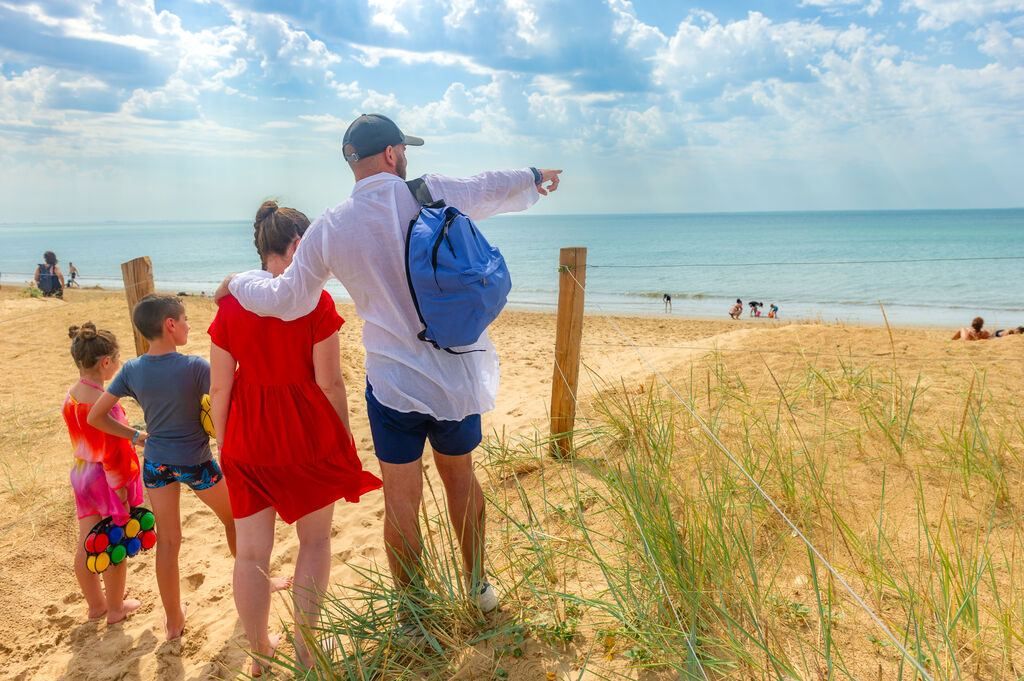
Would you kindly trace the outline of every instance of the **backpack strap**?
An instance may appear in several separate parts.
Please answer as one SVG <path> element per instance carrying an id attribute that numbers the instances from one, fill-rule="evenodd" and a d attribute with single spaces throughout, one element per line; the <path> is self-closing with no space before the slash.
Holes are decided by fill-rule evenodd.
<path id="1" fill-rule="evenodd" d="M 421 177 L 405 182 L 420 206 L 426 206 L 434 203 L 434 201 L 424 179 Z"/>

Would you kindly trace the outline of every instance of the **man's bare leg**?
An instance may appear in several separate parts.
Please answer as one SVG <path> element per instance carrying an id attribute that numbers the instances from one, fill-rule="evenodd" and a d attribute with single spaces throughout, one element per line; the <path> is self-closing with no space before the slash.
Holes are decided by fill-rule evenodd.
<path id="1" fill-rule="evenodd" d="M 422 461 L 418 460 L 407 464 L 395 464 L 379 461 L 382 474 L 385 508 L 384 539 L 390 568 L 395 585 L 400 588 L 407 587 L 414 579 L 418 571 L 422 549 L 418 513 L 422 497 Z"/>
<path id="2" fill-rule="evenodd" d="M 460 456 L 449 456 L 434 450 L 434 461 L 445 489 L 450 519 L 459 541 L 467 578 L 470 588 L 483 578 L 484 562 L 484 535 L 485 529 L 483 492 L 473 468 L 472 453 Z"/>

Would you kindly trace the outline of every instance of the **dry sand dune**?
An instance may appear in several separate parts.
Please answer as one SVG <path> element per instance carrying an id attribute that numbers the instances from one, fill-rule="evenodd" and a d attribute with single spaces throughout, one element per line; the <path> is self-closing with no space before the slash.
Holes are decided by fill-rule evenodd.
<path id="1" fill-rule="evenodd" d="M 90 290 L 70 291 L 65 301 L 24 298 L 7 289 L 0 293 L 0 351 L 5 375 L 0 390 L 0 502 L 6 511 L 0 530 L 0 658 L 6 679 L 228 679 L 245 664 L 245 640 L 232 603 L 230 558 L 214 516 L 189 493 L 182 494 L 184 544 L 181 561 L 182 592 L 189 609 L 187 632 L 179 641 L 165 642 L 150 552 L 129 562 L 128 587 L 144 606 L 127 621 L 114 625 L 86 620 L 84 604 L 70 566 L 77 534 L 73 503 L 67 477 L 71 455 L 59 410 L 65 391 L 78 375 L 68 354 L 67 326 L 89 320 L 116 333 L 125 358 L 134 355 L 123 293 Z M 581 380 L 581 393 L 591 393 L 598 384 L 590 375 L 630 388 L 652 383 L 652 365 L 670 377 L 686 374 L 690 360 L 714 348 L 725 350 L 734 364 L 761 365 L 760 351 L 772 351 L 776 368 L 805 354 L 850 354 L 889 361 L 893 351 L 906 363 L 921 358 L 1004 357 L 1007 363 L 992 375 L 987 389 L 1002 397 L 1014 395 L 1022 377 L 1018 338 L 965 345 L 947 343 L 948 331 L 937 329 L 898 330 L 892 348 L 885 328 L 746 320 L 692 321 L 669 316 L 621 318 L 589 317 L 585 323 L 583 360 L 588 369 Z M 503 376 L 497 409 L 484 418 L 485 434 L 544 432 L 550 393 L 555 319 L 552 314 L 506 310 L 490 332 L 501 356 Z M 332 581 L 340 587 L 358 581 L 357 568 L 384 564 L 380 535 L 383 506 L 381 493 L 373 493 L 358 505 L 339 504 L 335 515 Z M 359 322 L 350 306 L 338 305 L 347 322 L 341 331 L 343 372 L 349 389 L 354 434 L 362 460 L 372 470 L 377 469 L 360 392 L 364 383 Z M 216 309 L 209 299 L 185 299 L 192 330 L 185 352 L 209 356 L 206 328 Z M 279 521 L 272 570 L 281 575 L 292 572 L 298 546 L 293 530 Z M 543 678 L 526 661 L 512 672 L 512 679 Z M 289 616 L 283 599 L 275 599 L 272 622 Z M 127 400 L 130 420 L 141 421 L 139 407 Z M 935 377 L 935 390 L 953 389 Z"/>

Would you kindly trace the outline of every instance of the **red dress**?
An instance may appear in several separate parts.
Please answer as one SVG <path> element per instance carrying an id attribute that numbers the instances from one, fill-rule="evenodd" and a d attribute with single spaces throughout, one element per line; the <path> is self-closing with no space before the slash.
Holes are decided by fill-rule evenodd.
<path id="1" fill-rule="evenodd" d="M 322 292 L 318 305 L 310 314 L 292 321 L 259 316 L 244 309 L 232 295 L 223 298 L 208 331 L 214 344 L 230 353 L 238 363 L 233 385 L 221 459 L 234 517 L 245 517 L 272 506 L 287 524 L 341 498 L 356 503 L 362 494 L 382 487 L 380 479 L 362 468 L 353 440 L 314 378 L 312 346 L 336 333 L 343 323 L 328 292 Z"/>

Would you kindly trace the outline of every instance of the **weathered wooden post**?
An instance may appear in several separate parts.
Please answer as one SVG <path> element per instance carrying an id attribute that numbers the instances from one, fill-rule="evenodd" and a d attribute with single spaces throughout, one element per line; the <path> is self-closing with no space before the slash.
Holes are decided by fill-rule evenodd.
<path id="1" fill-rule="evenodd" d="M 559 290 L 554 368 L 553 373 L 551 407 L 551 455 L 558 457 L 567 456 L 572 450 L 572 433 L 574 426 L 582 333 L 585 290 L 586 258 L 587 248 L 560 248 L 559 271 Z"/>
<path id="2" fill-rule="evenodd" d="M 140 299 L 146 295 L 154 292 L 153 268 L 149 256 L 142 256 L 121 264 L 122 273 L 129 312 L 129 321 L 135 305 Z M 142 356 L 148 349 L 149 343 L 132 324 L 137 355 Z"/>

